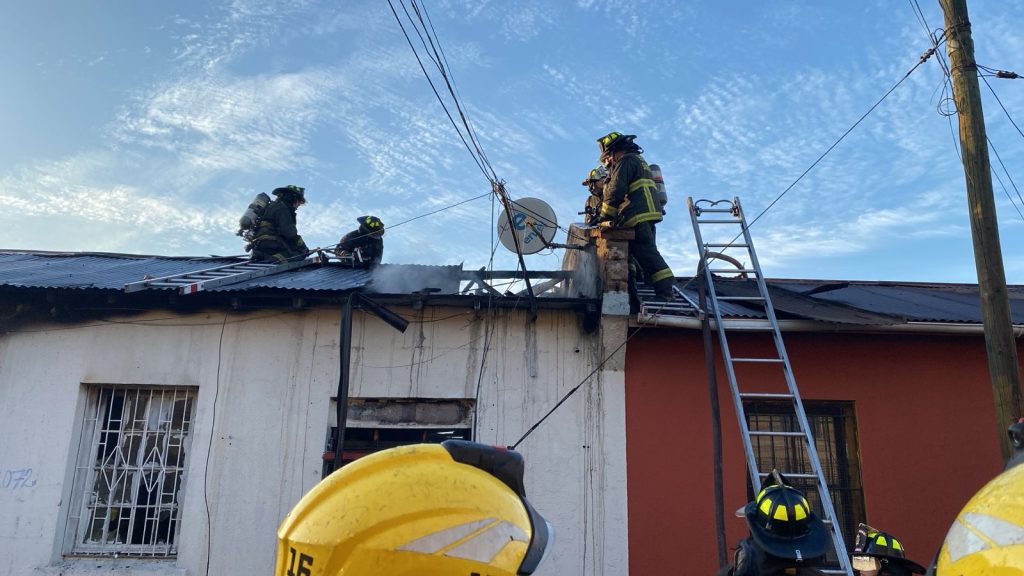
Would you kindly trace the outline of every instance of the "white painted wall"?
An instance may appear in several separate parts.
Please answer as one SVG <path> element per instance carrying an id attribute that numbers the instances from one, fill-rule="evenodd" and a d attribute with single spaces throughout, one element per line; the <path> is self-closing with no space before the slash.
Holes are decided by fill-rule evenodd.
<path id="1" fill-rule="evenodd" d="M 31 480 L 16 488 L 0 486 L 0 574 L 112 574 L 133 574 L 244 575 L 272 573 L 277 525 L 302 494 L 320 479 L 324 441 L 338 377 L 339 310 L 315 309 L 240 313 L 216 311 L 184 316 L 165 311 L 77 324 L 51 324 L 22 327 L 0 335 L 0 482 L 8 470 L 30 471 Z M 428 307 L 422 310 L 398 310 L 413 321 L 405 335 L 360 312 L 353 323 L 352 397 L 414 397 L 475 398 L 479 387 L 479 441 L 510 445 L 600 363 L 600 337 L 583 335 L 575 312 L 541 310 L 536 323 L 529 323 L 525 312 L 498 311 L 489 323 L 486 314 L 465 309 Z M 62 559 L 61 549 L 84 398 L 83 383 L 197 386 L 199 391 L 184 494 L 182 530 L 176 562 Z M 527 462 L 527 489 L 534 506 L 556 526 L 558 540 L 540 575 L 626 574 L 627 553 L 623 379 L 614 375 L 589 381 L 519 447 Z M 483 354 L 490 326 L 490 347 Z M 207 528 L 207 503 L 212 527 Z"/>

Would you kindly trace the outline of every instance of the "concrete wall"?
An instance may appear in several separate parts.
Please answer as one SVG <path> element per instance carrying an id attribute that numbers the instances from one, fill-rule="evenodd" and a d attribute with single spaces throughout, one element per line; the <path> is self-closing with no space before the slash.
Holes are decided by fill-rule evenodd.
<path id="1" fill-rule="evenodd" d="M 853 401 L 857 421 L 866 511 L 869 524 L 900 537 L 913 561 L 928 564 L 963 503 L 1002 468 L 983 336 L 883 335 L 784 333 L 784 340 L 803 399 Z M 627 358 L 627 430 L 629 462 L 630 568 L 634 574 L 656 573 L 665 566 L 684 561 L 690 574 L 712 574 L 717 570 L 711 427 L 708 388 L 702 340 L 699 331 L 646 329 L 630 340 Z M 747 531 L 744 521 L 732 513 L 746 502 L 746 469 L 737 422 L 721 358 L 717 359 L 722 420 L 725 506 L 729 551 Z M 730 335 L 730 347 L 765 345 L 764 336 Z"/>
<path id="2" fill-rule="evenodd" d="M 216 311 L 184 316 L 165 311 L 77 324 L 31 325 L 0 335 L 0 480 L 8 470 L 31 475 L 16 488 L 0 485 L 0 574 L 120 573 L 125 574 L 272 574 L 277 525 L 303 493 L 320 480 L 324 442 L 338 377 L 339 310 L 315 309 L 240 313 Z M 359 312 L 353 322 L 352 397 L 478 398 L 479 441 L 501 444 L 512 443 L 598 365 L 600 338 L 583 335 L 575 312 L 542 310 L 534 324 L 522 312 L 498 311 L 492 319 L 464 308 L 397 310 L 413 321 L 405 335 Z M 176 561 L 136 561 L 63 558 L 61 553 L 85 397 L 84 384 L 186 385 L 198 387 L 195 423 L 186 474 L 179 553 Z M 594 377 L 519 446 L 527 461 L 527 489 L 534 506 L 557 527 L 555 548 L 540 574 L 622 574 L 626 565 L 624 397 L 621 382 L 611 385 Z"/>

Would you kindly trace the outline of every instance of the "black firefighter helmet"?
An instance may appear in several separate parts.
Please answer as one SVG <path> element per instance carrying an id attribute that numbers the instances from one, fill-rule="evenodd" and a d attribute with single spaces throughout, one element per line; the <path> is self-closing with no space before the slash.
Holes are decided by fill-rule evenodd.
<path id="1" fill-rule="evenodd" d="M 272 192 L 272 194 L 280 198 L 284 197 L 295 198 L 300 205 L 305 203 L 304 188 L 293 184 L 290 184 L 286 186 L 275 188 Z"/>
<path id="2" fill-rule="evenodd" d="M 360 231 L 364 234 L 370 235 L 374 237 L 379 237 L 383 236 L 385 227 L 383 222 L 378 217 L 371 215 L 367 215 L 357 218 L 357 221 L 360 227 Z"/>
<path id="3" fill-rule="evenodd" d="M 901 542 L 889 533 L 878 531 L 862 523 L 859 526 L 853 553 L 851 555 L 856 563 L 858 558 L 874 559 L 877 563 L 874 569 L 878 570 L 885 569 L 883 573 L 909 576 L 913 573 L 924 574 L 927 570 L 922 566 L 906 558 L 905 550 Z"/>
<path id="4" fill-rule="evenodd" d="M 802 493 L 788 484 L 784 477 L 774 470 L 753 502 L 748 503 L 744 509 L 744 514 L 754 542 L 767 553 L 773 556 L 802 562 L 817 559 L 825 555 L 829 545 L 829 534 L 824 524 L 813 511 Z"/>

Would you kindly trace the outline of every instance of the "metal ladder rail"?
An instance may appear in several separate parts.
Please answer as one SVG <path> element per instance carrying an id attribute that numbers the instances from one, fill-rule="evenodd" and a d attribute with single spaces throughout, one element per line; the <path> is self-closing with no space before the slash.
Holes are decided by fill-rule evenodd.
<path id="1" fill-rule="evenodd" d="M 811 431 L 785 348 L 774 310 L 739 200 L 735 197 L 729 209 L 714 208 L 704 209 L 695 206 L 691 197 L 688 201 L 696 239 L 701 252 L 701 261 L 718 330 L 720 343 L 734 401 L 751 478 L 756 491 L 760 490 L 762 476 L 767 476 L 758 469 L 754 455 L 751 437 L 758 435 L 802 437 L 814 474 L 790 474 L 791 477 L 816 478 L 820 500 L 825 517 L 823 521 L 829 529 L 841 570 L 825 570 L 826 573 L 853 575 L 841 531 L 836 520 L 835 510 L 824 476 Z M 745 248 L 751 260 L 751 268 L 742 270 L 728 270 L 728 272 L 754 274 L 760 297 L 734 297 L 730 299 L 760 302 L 764 307 L 778 355 L 777 359 L 734 358 L 729 347 L 725 325 L 722 320 L 717 292 L 714 287 L 713 271 L 708 264 L 707 253 L 711 246 L 731 246 Z M 754 398 L 787 399 L 791 401 L 801 431 L 788 433 L 751 431 L 748 426 L 743 405 L 744 398 Z M 767 393 L 741 393 L 733 364 L 738 362 L 756 362 L 782 364 L 789 394 Z M 745 244 L 714 245 L 704 242 L 700 229 L 700 224 L 729 224 L 740 225 Z M 736 219 L 699 219 L 698 212 L 728 213 Z M 713 206 L 726 201 L 712 202 Z"/>
<path id="2" fill-rule="evenodd" d="M 726 335 L 711 270 L 707 258 L 707 252 L 700 229 L 700 224 L 698 210 L 691 196 L 688 200 L 688 205 L 695 237 L 700 253 L 701 268 L 708 291 L 708 301 L 716 323 L 716 329 L 730 386 L 730 390 L 739 425 L 741 429 L 741 436 L 748 468 L 752 473 L 752 480 L 755 494 L 760 491 L 761 481 L 758 468 L 753 449 L 750 432 L 738 387 L 731 352 Z"/>
<path id="3" fill-rule="evenodd" d="M 841 567 L 852 575 L 852 568 L 829 489 L 825 480 L 823 468 L 818 455 L 814 438 L 795 379 L 776 316 L 761 269 L 740 201 L 737 196 L 733 200 L 742 227 L 742 231 L 755 275 L 766 313 L 769 319 L 779 358 L 783 363 L 784 374 L 800 427 L 804 434 L 807 454 L 817 479 L 819 498 L 830 530 L 838 559 Z"/>
<path id="4" fill-rule="evenodd" d="M 135 292 L 148 289 L 177 288 L 179 294 L 190 294 L 220 286 L 277 273 L 310 265 L 320 262 L 320 257 L 282 263 L 259 263 L 247 261 L 138 281 L 125 284 L 124 292 Z"/>

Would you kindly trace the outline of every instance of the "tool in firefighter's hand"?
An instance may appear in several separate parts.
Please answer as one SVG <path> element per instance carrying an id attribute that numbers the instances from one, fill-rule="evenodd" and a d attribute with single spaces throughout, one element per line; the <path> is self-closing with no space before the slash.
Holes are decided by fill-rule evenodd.
<path id="1" fill-rule="evenodd" d="M 340 263 L 345 265 L 354 266 L 358 266 L 363 264 L 365 260 L 364 260 L 361 249 L 357 247 L 353 251 L 349 252 L 336 247 L 334 251 Z"/>
<path id="2" fill-rule="evenodd" d="M 467 441 L 449 440 L 441 444 L 419 444 L 383 450 L 350 463 L 314 486 L 289 513 L 277 530 L 276 576 L 302 574 L 326 576 L 377 574 L 414 574 L 424 576 L 484 574 L 492 576 L 527 576 L 533 574 L 553 546 L 554 529 L 531 505 L 525 496 L 523 457 L 517 452 Z"/>

